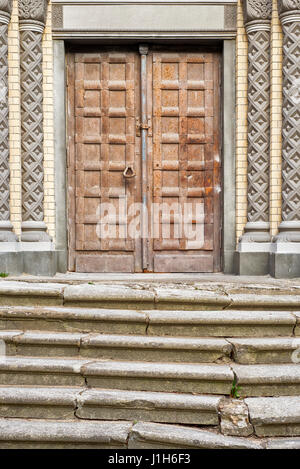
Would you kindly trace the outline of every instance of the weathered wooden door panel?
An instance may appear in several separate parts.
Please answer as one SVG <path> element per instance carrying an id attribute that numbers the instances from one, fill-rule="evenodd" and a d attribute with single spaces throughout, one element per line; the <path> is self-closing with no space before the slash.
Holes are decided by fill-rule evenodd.
<path id="1" fill-rule="evenodd" d="M 136 179 L 126 179 L 123 174 L 128 166 L 139 174 L 138 152 L 136 146 L 135 117 L 138 113 L 139 101 L 139 93 L 137 85 L 137 55 L 130 51 L 115 51 L 102 49 L 101 53 L 74 53 L 73 85 L 74 89 L 74 139 L 75 145 L 74 160 L 75 182 L 75 203 L 73 231 L 74 249 L 71 253 L 71 263 L 78 272 L 102 272 L 108 271 L 132 272 L 139 269 L 139 257 L 136 253 L 136 242 L 127 235 L 127 214 L 122 212 L 125 208 L 125 199 L 130 206 L 140 195 L 136 185 Z"/>
<path id="2" fill-rule="evenodd" d="M 153 71 L 153 98 L 152 102 L 153 128 L 153 156 L 152 167 L 153 177 L 152 202 L 161 208 L 159 215 L 156 219 L 156 237 L 152 243 L 153 271 L 158 272 L 212 272 L 220 269 L 220 165 L 219 142 L 219 72 L 218 55 L 212 53 L 184 52 L 163 52 L 152 53 Z"/>
<path id="3" fill-rule="evenodd" d="M 69 55 L 68 64 L 69 163 L 68 167 L 69 197 L 69 269 L 81 272 L 140 272 L 144 269 L 156 272 L 211 272 L 220 270 L 220 193 L 219 104 L 219 57 L 217 53 L 153 48 L 147 55 L 147 84 L 142 86 L 140 55 L 136 50 L 115 49 L 100 47 L 99 52 L 73 53 Z M 146 95 L 144 102 L 147 108 L 147 135 L 146 153 L 147 185 L 142 179 L 142 163 L 140 129 L 141 117 L 141 85 Z M 132 224 L 141 229 L 140 208 L 144 200 L 148 202 L 148 235 L 144 238 L 131 230 Z"/>

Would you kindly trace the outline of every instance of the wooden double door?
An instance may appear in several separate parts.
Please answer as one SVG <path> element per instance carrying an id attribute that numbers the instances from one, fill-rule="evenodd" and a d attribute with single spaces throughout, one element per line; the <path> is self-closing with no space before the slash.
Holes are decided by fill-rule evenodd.
<path id="1" fill-rule="evenodd" d="M 220 205 L 221 198 L 220 117 L 219 105 L 220 83 L 220 56 L 218 52 L 197 48 L 163 47 L 142 45 L 133 48 L 111 47 L 75 51 L 68 53 L 68 170 L 69 270 L 80 272 L 210 272 L 220 271 L 221 216 Z"/>

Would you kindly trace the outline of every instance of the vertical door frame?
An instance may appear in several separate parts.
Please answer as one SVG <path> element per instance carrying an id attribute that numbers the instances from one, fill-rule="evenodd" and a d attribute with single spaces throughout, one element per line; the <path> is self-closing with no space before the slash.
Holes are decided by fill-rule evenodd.
<path id="1" fill-rule="evenodd" d="M 220 110 L 220 116 L 222 127 L 221 137 L 222 153 L 222 182 L 223 202 L 221 211 L 222 219 L 221 270 L 225 273 L 234 273 L 233 261 L 236 244 L 235 235 L 235 226 L 236 222 L 235 215 L 235 43 L 235 39 L 224 39 L 223 43 L 222 64 L 222 92 Z M 69 229 L 68 220 L 70 216 L 68 200 L 69 196 L 67 170 L 67 158 L 69 158 L 67 124 L 68 119 L 67 110 L 67 85 L 66 62 L 66 49 L 64 40 L 54 39 L 54 78 L 55 152 L 55 185 L 56 207 L 56 246 L 58 258 L 58 271 L 65 272 L 68 268 L 68 233 Z"/>

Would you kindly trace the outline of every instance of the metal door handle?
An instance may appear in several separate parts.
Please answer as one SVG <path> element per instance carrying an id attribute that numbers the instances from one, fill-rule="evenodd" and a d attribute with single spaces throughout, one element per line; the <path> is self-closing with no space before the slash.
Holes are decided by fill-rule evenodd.
<path id="1" fill-rule="evenodd" d="M 127 166 L 123 173 L 123 175 L 124 177 L 129 179 L 130 178 L 136 177 L 135 176 L 136 174 L 132 166 Z"/>

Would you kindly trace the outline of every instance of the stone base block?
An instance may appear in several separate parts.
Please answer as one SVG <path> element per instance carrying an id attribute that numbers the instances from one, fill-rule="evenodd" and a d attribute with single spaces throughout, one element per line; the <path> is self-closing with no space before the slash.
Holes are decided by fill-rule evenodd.
<path id="1" fill-rule="evenodd" d="M 269 260 L 270 254 L 267 252 L 235 252 L 235 273 L 238 275 L 247 275 L 251 276 L 260 275 L 269 275 Z"/>
<path id="2" fill-rule="evenodd" d="M 56 250 L 57 256 L 57 272 L 62 273 L 66 273 L 68 270 L 68 255 L 67 251 L 63 250 Z"/>
<path id="3" fill-rule="evenodd" d="M 57 251 L 41 251 L 37 252 L 29 251 L 25 251 L 21 254 L 23 254 L 23 266 L 24 272 L 31 275 L 40 276 L 54 276 L 57 271 Z"/>
<path id="4" fill-rule="evenodd" d="M 300 277 L 300 253 L 271 253 L 270 258 L 270 274 L 275 278 L 293 278 Z"/>
<path id="5" fill-rule="evenodd" d="M 20 252 L 0 252 L 0 271 L 1 273 L 5 273 L 11 275 L 18 275 L 23 273 L 23 258 Z"/>

